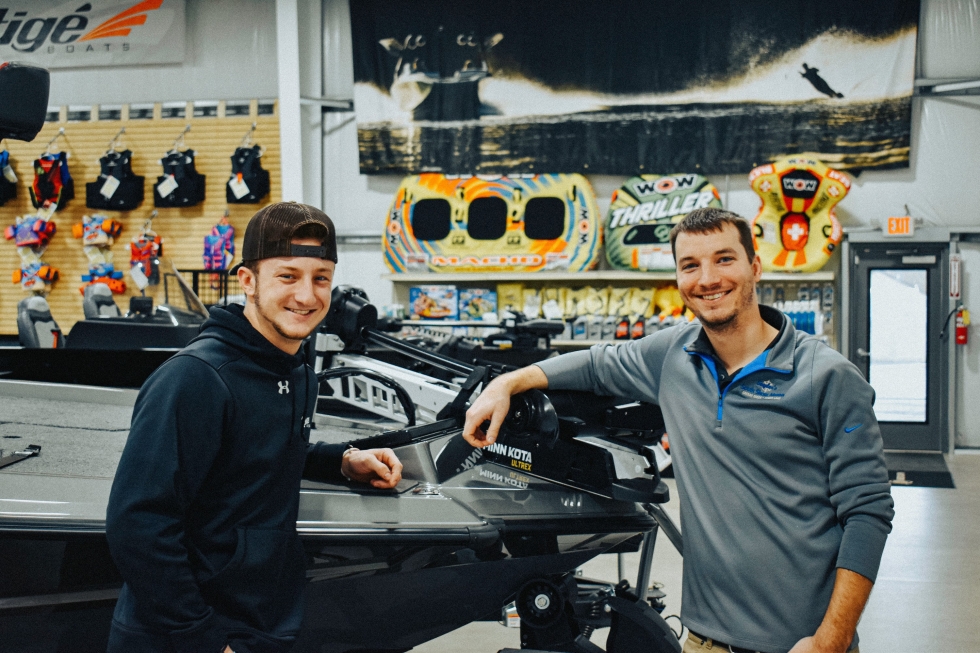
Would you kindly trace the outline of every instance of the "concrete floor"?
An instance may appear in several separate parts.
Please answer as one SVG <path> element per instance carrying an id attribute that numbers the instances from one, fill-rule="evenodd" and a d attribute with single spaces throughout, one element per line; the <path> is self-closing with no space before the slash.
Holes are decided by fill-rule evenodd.
<path id="1" fill-rule="evenodd" d="M 877 582 L 859 627 L 862 653 L 980 653 L 980 451 L 960 452 L 948 459 L 957 489 L 893 487 L 897 515 L 883 557 Z M 503 648 L 519 648 L 519 630 L 483 621 L 465 627 L 413 649 L 413 653 L 493 653 Z M 661 535 L 655 552 L 652 577 L 667 594 L 665 616 L 680 613 L 682 559 L 666 538 Z M 612 581 L 617 580 L 617 556 L 605 555 L 587 564 L 582 571 L 587 576 Z M 639 554 L 626 554 L 626 575 L 634 585 Z M 668 479 L 674 500 L 665 507 L 675 521 L 679 521 L 674 480 Z M 597 630 L 591 641 L 603 646 L 606 633 Z M 671 626 L 678 630 L 678 620 L 668 619 Z"/>

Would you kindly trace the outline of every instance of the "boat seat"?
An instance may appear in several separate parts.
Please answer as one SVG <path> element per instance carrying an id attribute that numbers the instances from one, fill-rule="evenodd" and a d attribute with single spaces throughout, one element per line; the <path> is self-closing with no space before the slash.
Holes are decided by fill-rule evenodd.
<path id="1" fill-rule="evenodd" d="M 59 348 L 64 346 L 64 337 L 58 325 L 51 315 L 49 304 L 42 296 L 32 296 L 19 301 L 17 312 L 17 322 L 20 345 L 26 348 Z"/>
<path id="2" fill-rule="evenodd" d="M 112 297 L 112 292 L 106 283 L 96 283 L 85 287 L 83 301 L 83 311 L 85 319 L 91 319 L 106 316 L 121 316 L 121 312 Z"/>

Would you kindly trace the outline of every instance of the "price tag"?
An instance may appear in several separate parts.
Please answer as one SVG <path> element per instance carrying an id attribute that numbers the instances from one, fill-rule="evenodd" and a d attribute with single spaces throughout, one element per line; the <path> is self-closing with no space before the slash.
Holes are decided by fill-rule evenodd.
<path id="1" fill-rule="evenodd" d="M 9 182 L 13 183 L 17 183 L 17 177 L 12 167 L 9 164 L 3 167 L 3 175 Z"/>
<path id="2" fill-rule="evenodd" d="M 249 188 L 242 178 L 236 175 L 236 176 L 229 180 L 228 185 L 236 199 L 240 199 L 251 192 Z"/>
<path id="3" fill-rule="evenodd" d="M 99 193 L 108 200 L 113 196 L 120 184 L 120 182 L 115 176 L 108 176 Z"/>
<path id="4" fill-rule="evenodd" d="M 160 196 L 164 198 L 171 194 L 179 185 L 174 176 L 169 174 L 165 180 L 157 185 L 156 189 Z"/>

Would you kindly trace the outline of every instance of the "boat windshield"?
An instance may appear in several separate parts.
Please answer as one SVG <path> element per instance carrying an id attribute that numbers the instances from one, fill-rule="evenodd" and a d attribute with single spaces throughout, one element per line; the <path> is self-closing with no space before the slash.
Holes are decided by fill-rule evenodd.
<path id="1" fill-rule="evenodd" d="M 172 270 L 165 274 L 165 303 L 170 306 L 197 314 L 206 319 L 210 316 L 204 304 L 179 272 L 171 260 L 164 260 L 161 265 Z M 172 280 L 174 284 L 168 283 Z"/>

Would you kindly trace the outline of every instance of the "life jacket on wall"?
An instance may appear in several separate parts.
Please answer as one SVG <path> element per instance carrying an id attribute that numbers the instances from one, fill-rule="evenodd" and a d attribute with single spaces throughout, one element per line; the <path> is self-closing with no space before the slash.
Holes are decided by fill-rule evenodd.
<path id="1" fill-rule="evenodd" d="M 0 151 L 0 207 L 7 201 L 16 197 L 16 176 L 10 166 L 9 151 L 5 150 Z"/>
<path id="2" fill-rule="evenodd" d="M 194 150 L 189 149 L 182 152 L 174 150 L 168 153 L 161 161 L 164 174 L 158 177 L 154 192 L 154 206 L 159 207 L 178 208 L 192 206 L 204 201 L 205 197 L 205 184 L 206 176 L 198 173 L 194 164 L 195 154 Z M 161 194 L 161 188 L 167 189 L 166 194 Z"/>
<path id="3" fill-rule="evenodd" d="M 835 205 L 846 196 L 852 184 L 847 175 L 803 154 L 779 159 L 773 163 L 757 167 L 748 175 L 751 188 L 760 196 L 762 203 L 759 212 L 753 221 L 753 239 L 756 252 L 760 257 L 764 271 L 783 271 L 810 272 L 818 270 L 827 262 L 842 238 L 842 228 L 834 212 Z"/>
<path id="4" fill-rule="evenodd" d="M 91 216 L 83 216 L 83 222 L 74 224 L 72 230 L 74 238 L 82 238 L 84 246 L 96 246 L 108 248 L 112 246 L 114 240 L 121 232 L 123 224 L 102 214 L 95 214 Z"/>
<path id="5" fill-rule="evenodd" d="M 49 292 L 51 284 L 58 280 L 60 275 L 58 269 L 39 260 L 23 263 L 21 268 L 13 272 L 12 278 L 13 284 L 20 284 L 24 290 L 37 294 L 45 294 Z"/>
<path id="6" fill-rule="evenodd" d="M 86 282 L 79 288 L 79 292 L 84 296 L 84 290 L 88 286 L 100 283 L 106 284 L 113 294 L 119 294 L 125 293 L 127 287 L 124 280 L 122 271 L 115 270 L 114 266 L 111 262 L 111 251 L 109 256 L 110 262 L 98 263 L 92 264 L 92 257 L 90 257 L 90 266 L 89 273 L 81 275 L 82 280 Z"/>
<path id="7" fill-rule="evenodd" d="M 206 270 L 226 270 L 233 258 L 235 253 L 234 238 L 235 231 L 232 225 L 223 221 L 214 226 L 211 231 L 204 239 L 203 263 Z"/>
<path id="8" fill-rule="evenodd" d="M 587 179 L 580 174 L 544 174 L 509 177 L 495 176 L 450 176 L 439 174 L 423 174 L 403 179 L 388 213 L 384 245 L 385 264 L 394 272 L 531 272 L 547 270 L 576 272 L 596 267 L 601 241 L 601 223 L 593 190 Z"/>
<path id="9" fill-rule="evenodd" d="M 228 203 L 259 203 L 270 191 L 270 176 L 268 171 L 262 168 L 260 160 L 262 150 L 257 144 L 250 147 L 239 147 L 231 157 L 232 165 L 232 172 L 231 177 L 226 185 L 226 199 Z"/>
<path id="10" fill-rule="evenodd" d="M 160 280 L 159 265 L 159 256 L 163 256 L 161 236 L 149 231 L 139 234 L 133 238 L 130 245 L 131 257 L 130 261 L 131 267 L 139 267 L 147 279 L 149 285 L 158 285 Z"/>
<path id="11" fill-rule="evenodd" d="M 665 270 L 674 271 L 675 267 L 669 237 L 670 229 L 693 209 L 722 206 L 717 188 L 704 177 L 697 174 L 675 174 L 663 176 L 650 174 L 631 177 L 620 188 L 613 192 L 611 204 L 605 223 L 605 249 L 608 262 L 614 268 L 628 270 Z"/>
<path id="12" fill-rule="evenodd" d="M 60 152 L 56 154 L 44 154 L 34 162 L 35 176 L 30 191 L 33 207 L 40 209 L 47 209 L 53 207 L 55 211 L 63 207 L 68 201 L 74 198 L 74 183 L 68 168 L 66 152 Z"/>
<path id="13" fill-rule="evenodd" d="M 131 166 L 132 152 L 128 149 L 121 152 L 110 150 L 100 159 L 101 172 L 98 180 L 86 184 L 86 207 L 96 209 L 125 211 L 137 208 L 144 198 L 144 177 L 134 175 Z"/>
<path id="14" fill-rule="evenodd" d="M 17 247 L 45 248 L 56 232 L 56 224 L 46 216 L 40 215 L 27 215 L 22 217 L 17 217 L 14 225 L 8 226 L 3 233 L 6 240 L 14 240 Z"/>
<path id="15" fill-rule="evenodd" d="M 116 237 L 120 235 L 123 224 L 102 214 L 95 214 L 91 216 L 83 216 L 83 222 L 73 225 L 73 237 L 83 239 L 83 250 L 89 262 L 89 272 L 80 276 L 87 283 L 78 289 L 84 295 L 85 286 L 97 283 L 106 283 L 112 292 L 119 294 L 125 292 L 126 288 L 122 272 L 115 270 L 112 263 L 113 255 L 111 248 Z"/>

